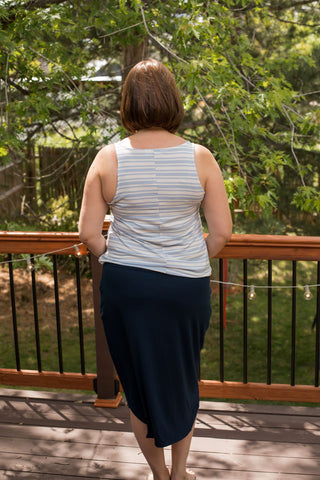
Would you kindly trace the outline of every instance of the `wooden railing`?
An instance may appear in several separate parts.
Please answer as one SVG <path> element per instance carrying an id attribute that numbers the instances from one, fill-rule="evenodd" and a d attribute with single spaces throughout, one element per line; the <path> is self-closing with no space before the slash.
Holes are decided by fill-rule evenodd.
<path id="1" fill-rule="evenodd" d="M 223 336 L 224 290 L 223 283 L 219 283 L 220 320 L 220 380 L 199 380 L 200 397 L 309 402 L 320 402 L 319 376 L 320 302 L 320 287 L 316 289 L 317 305 L 315 345 L 314 385 L 296 385 L 294 377 L 294 363 L 295 331 L 292 332 L 292 368 L 290 384 L 275 384 L 271 382 L 271 376 L 267 378 L 266 383 L 251 383 L 247 381 L 246 363 L 247 347 L 246 331 L 247 327 L 247 311 L 246 304 L 247 294 L 246 263 L 248 259 L 266 259 L 270 268 L 272 260 L 291 260 L 294 271 L 297 260 L 317 261 L 317 284 L 320 285 L 320 237 L 273 236 L 269 235 L 233 235 L 230 241 L 218 255 L 220 267 L 219 280 L 223 282 L 223 270 L 222 266 L 224 259 L 242 259 L 244 267 L 243 288 L 243 327 L 244 331 L 243 374 L 242 381 L 225 381 L 223 366 L 224 351 Z M 60 371 L 51 372 L 21 369 L 18 361 L 16 369 L 0 368 L 0 384 L 7 385 L 48 387 L 57 388 L 70 388 L 90 390 L 96 389 L 98 397 L 95 405 L 108 406 L 117 406 L 120 400 L 118 384 L 105 338 L 99 311 L 99 284 L 101 276 L 101 266 L 92 255 L 91 262 L 93 285 L 93 298 L 95 317 L 97 372 L 86 372 L 76 373 Z M 0 232 L 0 252 L 5 259 L 8 254 L 8 265 L 12 254 L 30 254 L 31 256 L 40 254 L 61 255 L 72 255 L 77 259 L 79 255 L 88 255 L 87 249 L 81 244 L 77 233 L 39 232 Z M 17 329 L 14 308 L 14 284 L 11 285 L 13 331 Z M 295 312 L 292 311 L 292 328 L 295 328 Z M 268 321 L 272 321 L 272 315 L 270 311 Z M 8 321 L 10 321 L 10 312 L 8 312 Z M 104 229 L 109 228 L 106 223 Z M 295 289 L 292 294 L 294 299 Z"/>
<path id="2" fill-rule="evenodd" d="M 292 311 L 287 313 L 292 315 L 292 328 L 291 341 L 292 345 L 291 376 L 291 384 L 271 384 L 271 333 L 272 311 L 272 289 L 268 291 L 268 377 L 266 383 L 251 383 L 247 381 L 246 349 L 247 309 L 248 287 L 243 287 L 243 309 L 244 351 L 243 355 L 244 369 L 243 382 L 229 382 L 224 380 L 223 369 L 223 319 L 224 289 L 220 283 L 220 380 L 200 380 L 199 384 L 201 397 L 261 400 L 305 402 L 320 402 L 319 375 L 320 362 L 319 358 L 320 350 L 319 344 L 320 330 L 320 288 L 317 286 L 317 304 L 315 322 L 316 331 L 315 340 L 314 385 L 296 385 L 294 380 L 295 360 L 295 343 L 296 339 L 295 330 L 296 326 L 295 305 L 296 290 L 293 284 L 292 293 L 293 302 Z M 287 260 L 292 262 L 293 278 L 295 278 L 296 262 L 300 260 L 311 261 L 317 261 L 317 284 L 320 285 L 320 237 L 311 237 L 268 235 L 233 235 L 231 240 L 218 255 L 220 262 L 224 259 L 243 259 L 244 271 L 243 285 L 247 285 L 246 270 L 248 259 L 259 259 L 268 261 L 268 277 L 272 277 L 272 260 Z M 223 281 L 222 266 L 220 266 L 220 280 Z M 269 281 L 270 288 L 273 280 Z"/>
<path id="3" fill-rule="evenodd" d="M 99 311 L 99 285 L 102 272 L 102 267 L 94 256 L 90 256 L 93 285 L 93 295 L 92 299 L 94 307 L 95 325 L 96 357 L 97 373 L 56 372 L 37 370 L 21 370 L 17 360 L 17 369 L 0 368 L 0 384 L 6 385 L 29 386 L 48 388 L 61 388 L 83 390 L 95 390 L 97 394 L 96 406 L 115 407 L 119 405 L 121 398 L 116 377 L 104 333 Z M 88 254 L 86 247 L 80 242 L 78 233 L 62 232 L 0 232 L 0 254 L 8 254 L 9 271 L 12 270 L 11 254 L 31 254 L 31 261 L 34 255 L 48 254 L 53 256 L 60 255 L 73 255 L 77 263 L 79 256 Z M 14 285 L 11 274 L 11 284 L 13 332 L 17 332 L 14 301 Z M 104 232 L 108 229 L 109 223 L 105 221 Z M 15 342 L 16 356 L 17 358 L 17 340 Z M 35 276 L 32 281 L 35 291 Z"/>

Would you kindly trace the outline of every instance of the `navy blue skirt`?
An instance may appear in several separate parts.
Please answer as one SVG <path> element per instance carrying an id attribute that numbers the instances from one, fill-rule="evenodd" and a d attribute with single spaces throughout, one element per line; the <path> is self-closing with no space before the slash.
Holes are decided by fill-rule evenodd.
<path id="1" fill-rule="evenodd" d="M 190 278 L 160 273 L 151 270 L 109 263 L 105 263 L 100 287 L 101 297 L 101 315 L 111 355 L 125 393 L 128 405 L 135 416 L 147 425 L 147 438 L 154 438 L 156 447 L 163 447 L 174 444 L 184 438 L 191 430 L 196 417 L 199 405 L 198 372 L 200 360 L 200 351 L 203 346 L 205 333 L 208 327 L 211 313 L 210 294 L 210 277 Z"/>

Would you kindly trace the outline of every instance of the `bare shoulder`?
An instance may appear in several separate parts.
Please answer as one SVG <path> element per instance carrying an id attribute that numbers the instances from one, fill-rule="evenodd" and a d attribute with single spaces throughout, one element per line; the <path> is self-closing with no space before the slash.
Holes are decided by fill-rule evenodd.
<path id="1" fill-rule="evenodd" d="M 195 149 L 195 153 L 200 156 L 207 157 L 213 157 L 213 156 L 209 149 L 206 147 L 200 144 L 194 144 Z"/>
<path id="2" fill-rule="evenodd" d="M 101 148 L 96 155 L 90 167 L 89 171 L 89 175 L 93 176 L 97 175 L 101 177 L 112 174 L 117 167 L 116 154 L 114 145 L 110 144 Z"/>
<path id="3" fill-rule="evenodd" d="M 99 150 L 94 160 L 94 162 L 98 167 L 102 167 L 109 163 L 114 161 L 116 159 L 116 155 L 114 143 L 103 147 Z"/>
<path id="4" fill-rule="evenodd" d="M 198 144 L 195 144 L 195 161 L 198 169 L 203 170 L 207 172 L 214 170 L 218 171 L 220 168 L 218 164 L 210 150 L 202 145 Z"/>
<path id="5" fill-rule="evenodd" d="M 99 150 L 98 155 L 104 156 L 108 156 L 112 155 L 112 157 L 115 153 L 115 145 L 113 144 L 108 144 L 110 145 L 106 145 Z"/>

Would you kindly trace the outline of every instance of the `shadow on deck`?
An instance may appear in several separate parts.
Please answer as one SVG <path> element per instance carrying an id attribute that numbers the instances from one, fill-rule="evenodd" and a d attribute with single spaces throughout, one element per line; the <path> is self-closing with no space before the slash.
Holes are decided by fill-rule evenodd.
<path id="1" fill-rule="evenodd" d="M 95 396 L 85 395 L 0 389 L 0 479 L 56 480 L 103 479 L 126 480 L 144 480 L 148 472 L 148 468 L 131 431 L 127 406 L 121 405 L 117 410 L 93 407 Z M 189 458 L 189 465 L 197 474 L 197 479 L 250 480 L 320 480 L 320 408 L 231 404 L 216 402 L 201 402 L 196 427 Z M 169 465 L 170 449 L 166 449 Z"/>

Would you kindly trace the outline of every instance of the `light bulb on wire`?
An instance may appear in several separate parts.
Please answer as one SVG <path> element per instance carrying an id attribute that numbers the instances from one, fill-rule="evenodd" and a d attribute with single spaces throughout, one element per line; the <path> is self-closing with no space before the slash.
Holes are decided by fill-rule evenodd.
<path id="1" fill-rule="evenodd" d="M 248 296 L 249 300 L 253 300 L 256 296 L 255 289 L 254 291 L 254 286 L 252 285 L 251 284 L 250 289 Z"/>
<path id="2" fill-rule="evenodd" d="M 308 285 L 305 285 L 304 289 L 305 289 L 304 293 L 304 297 L 306 300 L 310 300 L 312 298 L 312 294 Z"/>
<path id="3" fill-rule="evenodd" d="M 81 253 L 79 247 L 76 245 L 74 245 L 75 252 L 76 256 L 79 256 L 77 257 L 81 256 Z"/>
<path id="4" fill-rule="evenodd" d="M 27 268 L 31 273 L 34 269 L 34 267 L 32 263 L 31 262 L 30 258 L 28 256 L 27 259 Z"/>

